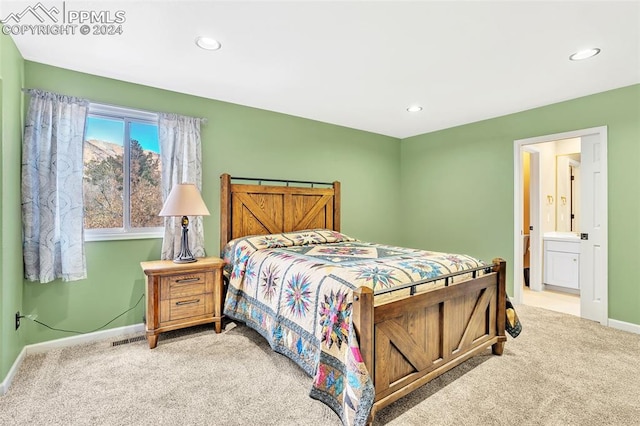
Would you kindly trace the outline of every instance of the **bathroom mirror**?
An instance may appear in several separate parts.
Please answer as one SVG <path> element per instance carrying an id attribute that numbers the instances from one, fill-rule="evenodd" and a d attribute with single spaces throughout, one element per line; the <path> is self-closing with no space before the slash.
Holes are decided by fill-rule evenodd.
<path id="1" fill-rule="evenodd" d="M 580 195 L 579 191 L 580 173 L 580 153 L 574 153 L 570 154 L 556 155 L 556 232 L 579 232 L 579 217 Z"/>

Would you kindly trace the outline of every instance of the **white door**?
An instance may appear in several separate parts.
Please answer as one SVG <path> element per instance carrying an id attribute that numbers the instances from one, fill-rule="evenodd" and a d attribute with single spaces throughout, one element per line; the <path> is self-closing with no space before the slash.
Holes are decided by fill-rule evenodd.
<path id="1" fill-rule="evenodd" d="M 607 276 L 607 161 L 606 145 L 602 139 L 607 136 L 600 133 L 582 136 L 581 140 L 580 201 L 580 216 L 579 231 L 581 236 L 580 269 L 581 317 L 600 322 L 606 326 L 608 317 Z"/>

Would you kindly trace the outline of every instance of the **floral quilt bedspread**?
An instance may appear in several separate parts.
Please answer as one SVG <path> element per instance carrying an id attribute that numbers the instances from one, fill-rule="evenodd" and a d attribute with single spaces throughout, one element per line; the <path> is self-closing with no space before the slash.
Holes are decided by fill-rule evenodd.
<path id="1" fill-rule="evenodd" d="M 484 265 L 482 261 L 463 255 L 440 253 L 361 242 L 338 232 L 327 230 L 311 230 L 296 232 L 239 238 L 228 243 L 224 249 L 225 273 L 229 279 L 224 311 L 225 315 L 244 322 L 266 338 L 274 350 L 287 356 L 314 378 L 310 395 L 328 405 L 338 414 L 345 425 L 360 425 L 365 424 L 373 403 L 374 391 L 372 381 L 362 360 L 351 318 L 353 290 L 364 285 L 376 290 L 396 286 Z"/>

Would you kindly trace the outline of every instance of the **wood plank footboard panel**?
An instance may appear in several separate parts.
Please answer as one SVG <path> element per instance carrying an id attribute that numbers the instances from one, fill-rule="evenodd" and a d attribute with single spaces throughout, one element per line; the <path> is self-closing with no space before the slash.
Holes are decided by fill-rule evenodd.
<path id="1" fill-rule="evenodd" d="M 374 345 L 375 370 L 373 374 L 376 392 L 375 403 L 378 409 L 394 401 L 501 340 L 497 330 L 497 307 L 499 295 L 499 281 L 495 272 L 470 281 L 437 289 L 380 305 L 374 308 Z"/>

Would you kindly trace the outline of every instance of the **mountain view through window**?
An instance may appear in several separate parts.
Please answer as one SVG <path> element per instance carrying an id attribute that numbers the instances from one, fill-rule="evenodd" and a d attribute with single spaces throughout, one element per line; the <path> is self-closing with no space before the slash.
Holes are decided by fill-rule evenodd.
<path id="1" fill-rule="evenodd" d="M 86 230 L 105 229 L 117 229 L 126 232 L 141 228 L 162 227 L 163 219 L 157 215 L 162 207 L 161 165 L 159 155 L 158 128 L 156 122 L 146 122 L 128 118 L 118 118 L 90 114 L 87 119 L 84 148 L 84 225 Z"/>

